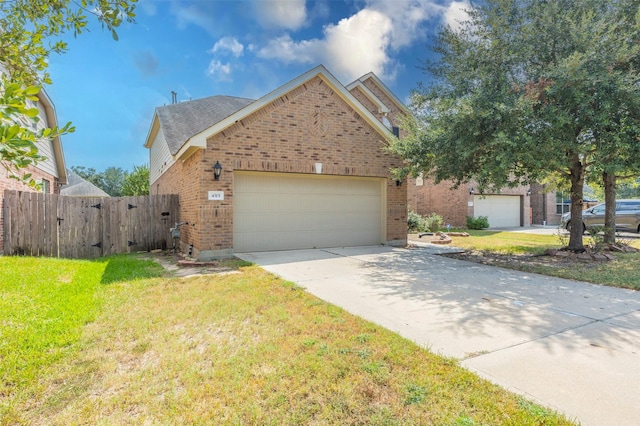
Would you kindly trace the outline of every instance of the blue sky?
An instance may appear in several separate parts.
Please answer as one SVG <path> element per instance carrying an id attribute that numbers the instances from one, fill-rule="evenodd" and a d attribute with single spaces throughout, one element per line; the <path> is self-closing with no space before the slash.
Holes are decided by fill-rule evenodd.
<path id="1" fill-rule="evenodd" d="M 76 166 L 92 167 L 99 171 L 111 166 L 130 170 L 133 166 L 148 163 L 148 152 L 143 146 L 156 107 L 171 103 L 171 91 L 176 91 L 179 102 L 219 94 L 257 99 L 321 63 L 345 85 L 372 70 L 402 100 L 426 77 L 418 67 L 428 54 L 429 37 L 442 24 L 456 25 L 464 16 L 463 9 L 469 7 L 467 1 L 435 0 L 366 0 L 362 1 L 246 0 L 242 1 L 174 0 L 140 0 L 136 10 L 136 23 L 123 25 L 118 29 L 119 42 L 93 21 L 89 31 L 77 37 L 65 37 L 70 50 L 63 55 L 53 55 L 50 59 L 50 71 L 53 83 L 45 88 L 55 104 L 59 123 L 73 122 L 77 131 L 62 138 L 67 167 Z"/>

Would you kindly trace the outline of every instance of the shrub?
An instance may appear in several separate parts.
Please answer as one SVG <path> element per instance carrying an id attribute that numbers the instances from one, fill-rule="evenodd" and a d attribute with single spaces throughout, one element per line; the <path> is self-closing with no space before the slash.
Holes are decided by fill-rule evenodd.
<path id="1" fill-rule="evenodd" d="M 479 230 L 481 230 L 489 227 L 488 217 L 486 216 L 480 216 L 476 218 L 471 217 L 467 216 L 466 220 L 468 229 Z"/>
<path id="2" fill-rule="evenodd" d="M 433 213 L 428 216 L 422 216 L 414 212 L 409 211 L 408 216 L 408 229 L 410 233 L 431 232 L 435 232 L 442 228 L 443 224 L 443 219 L 439 214 Z"/>
<path id="3" fill-rule="evenodd" d="M 428 232 L 435 232 L 442 228 L 444 222 L 442 217 L 436 213 L 432 213 L 432 214 L 423 218 L 424 222 L 424 226 Z"/>
<path id="4" fill-rule="evenodd" d="M 408 225 L 408 230 L 411 234 L 412 233 L 422 232 L 423 222 L 423 217 L 418 214 L 412 211 L 410 211 L 409 210 L 407 219 Z"/>

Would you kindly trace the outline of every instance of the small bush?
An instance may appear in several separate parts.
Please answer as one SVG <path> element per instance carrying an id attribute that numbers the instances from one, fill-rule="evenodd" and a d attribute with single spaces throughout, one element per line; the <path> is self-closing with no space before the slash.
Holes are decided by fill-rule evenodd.
<path id="1" fill-rule="evenodd" d="M 407 219 L 408 225 L 408 231 L 411 233 L 415 233 L 422 232 L 421 229 L 423 225 L 423 220 L 422 216 L 412 211 L 410 211 L 409 210 Z"/>
<path id="2" fill-rule="evenodd" d="M 480 216 L 476 218 L 471 217 L 467 216 L 466 220 L 467 226 L 468 229 L 479 230 L 481 230 L 489 227 L 488 217 L 486 216 Z"/>
<path id="3" fill-rule="evenodd" d="M 410 211 L 408 214 L 408 230 L 410 233 L 431 232 L 435 232 L 442 228 L 444 222 L 442 217 L 438 214 L 434 213 L 428 216 L 422 216 L 414 212 Z"/>
<path id="4" fill-rule="evenodd" d="M 423 218 L 424 222 L 424 226 L 428 232 L 435 232 L 442 228 L 444 222 L 442 217 L 436 213 L 432 213 L 432 214 Z"/>

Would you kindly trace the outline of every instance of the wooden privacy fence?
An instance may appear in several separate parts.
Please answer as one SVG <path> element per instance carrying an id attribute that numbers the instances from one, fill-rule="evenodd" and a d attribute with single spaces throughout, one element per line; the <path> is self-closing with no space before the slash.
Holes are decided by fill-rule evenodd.
<path id="1" fill-rule="evenodd" d="M 172 242 L 169 229 L 178 221 L 179 201 L 178 195 L 159 195 L 128 197 L 76 197 L 6 190 L 4 194 L 4 254 L 9 255 L 24 255 L 72 258 L 93 258 L 115 254 L 167 248 Z"/>

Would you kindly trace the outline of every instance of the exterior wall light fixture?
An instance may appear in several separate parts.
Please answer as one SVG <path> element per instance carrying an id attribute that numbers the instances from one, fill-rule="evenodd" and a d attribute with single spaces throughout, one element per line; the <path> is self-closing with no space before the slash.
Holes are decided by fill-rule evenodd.
<path id="1" fill-rule="evenodd" d="M 222 170 L 222 167 L 218 161 L 217 160 L 213 168 L 214 175 L 214 179 L 217 180 L 219 180 Z"/>
<path id="2" fill-rule="evenodd" d="M 475 190 L 475 188 L 474 187 L 470 187 L 469 190 L 469 194 L 472 195 L 474 194 Z"/>

